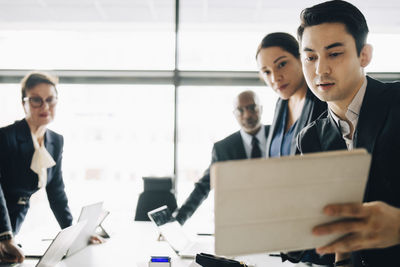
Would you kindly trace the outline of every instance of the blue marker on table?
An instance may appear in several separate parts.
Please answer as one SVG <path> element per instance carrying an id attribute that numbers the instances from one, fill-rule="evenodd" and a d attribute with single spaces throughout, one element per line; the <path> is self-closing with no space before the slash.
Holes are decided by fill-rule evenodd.
<path id="1" fill-rule="evenodd" d="M 149 262 L 149 267 L 170 267 L 171 265 L 171 258 L 168 256 L 151 256 L 151 258 Z"/>

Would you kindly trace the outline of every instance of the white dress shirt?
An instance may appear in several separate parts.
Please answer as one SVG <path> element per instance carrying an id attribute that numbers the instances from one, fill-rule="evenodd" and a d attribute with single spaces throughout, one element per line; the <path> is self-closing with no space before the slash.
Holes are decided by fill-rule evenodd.
<path id="1" fill-rule="evenodd" d="M 366 76 L 362 85 L 355 96 L 352 101 L 349 105 L 345 115 L 348 121 L 349 120 L 353 127 L 353 132 L 351 136 L 349 136 L 350 132 L 350 124 L 346 121 L 340 119 L 329 107 L 329 112 L 338 126 L 342 134 L 342 137 L 346 143 L 347 149 L 351 151 L 354 147 L 354 135 L 357 127 L 359 116 L 360 111 L 365 93 L 367 85 L 367 81 Z"/>
<path id="2" fill-rule="evenodd" d="M 251 135 L 247 133 L 242 129 L 241 128 L 240 132 L 244 146 L 247 158 L 251 158 L 252 143 L 253 135 Z M 261 152 L 261 155 L 264 159 L 266 156 L 266 142 L 267 142 L 265 134 L 265 126 L 263 125 L 262 124 L 260 129 L 255 136 L 258 139 Z"/>

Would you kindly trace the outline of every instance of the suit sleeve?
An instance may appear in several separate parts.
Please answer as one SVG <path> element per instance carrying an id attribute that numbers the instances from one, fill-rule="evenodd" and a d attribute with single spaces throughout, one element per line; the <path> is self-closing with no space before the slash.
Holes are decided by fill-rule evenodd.
<path id="1" fill-rule="evenodd" d="M 68 200 L 65 191 L 65 186 L 63 181 L 61 168 L 62 162 L 62 154 L 63 142 L 61 138 L 61 143 L 60 152 L 56 161 L 56 165 L 52 168 L 55 168 L 53 174 L 51 181 L 47 184 L 46 189 L 49 202 L 51 208 L 61 228 L 63 229 L 71 225 L 73 219 L 68 204 Z"/>
<path id="2" fill-rule="evenodd" d="M 215 144 L 212 151 L 212 158 L 211 163 L 209 167 L 204 173 L 202 178 L 196 183 L 194 189 L 188 198 L 178 211 L 177 216 L 176 214 L 176 219 L 180 224 L 184 224 L 188 218 L 190 218 L 204 200 L 207 198 L 210 191 L 210 168 L 212 164 L 218 161 L 217 149 L 216 149 Z"/>
<path id="3" fill-rule="evenodd" d="M 4 233 L 5 232 L 12 232 L 12 230 L 9 216 L 3 191 L 0 183 L 0 234 Z"/>
<path id="4" fill-rule="evenodd" d="M 3 133 L 1 131 L 0 133 L 0 234 L 6 232 L 12 232 L 12 229 L 5 198 L 4 193 L 2 187 L 2 182 L 4 178 L 2 175 L 3 171 L 3 167 L 5 163 L 6 154 L 7 148 L 7 144 L 6 139 Z"/>

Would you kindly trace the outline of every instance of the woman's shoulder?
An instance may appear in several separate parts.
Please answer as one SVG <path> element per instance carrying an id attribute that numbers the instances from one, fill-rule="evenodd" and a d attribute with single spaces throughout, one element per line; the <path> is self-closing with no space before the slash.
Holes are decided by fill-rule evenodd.
<path id="1" fill-rule="evenodd" d="M 29 132 L 29 127 L 25 119 L 21 119 L 23 120 L 18 120 L 13 123 L 6 126 L 0 128 L 0 132 L 6 135 L 14 134 L 17 132 L 24 131 L 28 130 Z"/>
<path id="2" fill-rule="evenodd" d="M 46 133 L 52 140 L 52 141 L 59 142 L 63 142 L 63 136 L 60 134 L 50 129 L 48 129 L 47 128 Z"/>
<path id="3" fill-rule="evenodd" d="M 15 121 L 14 123 L 0 128 L 0 146 L 3 151 L 4 151 L 8 148 L 12 148 L 17 146 L 18 140 L 27 140 L 32 137 L 30 137 L 30 132 L 29 127 L 25 120 L 23 119 L 24 120 Z"/>

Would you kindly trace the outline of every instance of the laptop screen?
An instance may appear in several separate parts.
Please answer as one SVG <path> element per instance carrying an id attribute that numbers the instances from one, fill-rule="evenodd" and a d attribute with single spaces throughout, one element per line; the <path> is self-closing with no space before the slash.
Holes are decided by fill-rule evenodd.
<path id="1" fill-rule="evenodd" d="M 149 217 L 155 222 L 157 226 L 160 226 L 172 221 L 172 215 L 169 209 L 164 206 L 160 209 L 149 212 Z"/>
<path id="2" fill-rule="evenodd" d="M 100 203 L 96 203 L 82 207 L 81 213 L 79 217 L 78 222 L 85 221 L 87 222 L 80 234 L 72 244 L 67 253 L 67 257 L 79 251 L 87 246 L 89 242 L 90 238 L 95 232 L 96 226 L 97 228 L 99 218 L 102 213 L 102 206 L 103 202 L 98 202 Z"/>
<path id="3" fill-rule="evenodd" d="M 171 246 L 177 252 L 181 251 L 188 246 L 191 241 L 186 234 L 182 228 L 182 227 L 177 221 L 173 221 L 172 218 L 173 218 L 171 213 L 167 206 L 163 206 L 147 213 L 150 219 L 157 227 L 160 234 L 162 234 L 165 239 Z"/>

